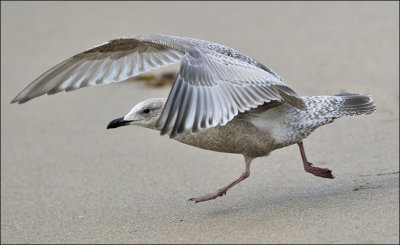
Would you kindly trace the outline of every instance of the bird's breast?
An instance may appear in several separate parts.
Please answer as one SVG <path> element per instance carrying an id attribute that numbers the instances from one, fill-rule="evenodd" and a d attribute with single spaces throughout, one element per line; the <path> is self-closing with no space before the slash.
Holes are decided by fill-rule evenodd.
<path id="1" fill-rule="evenodd" d="M 248 156 L 257 157 L 266 155 L 274 149 L 274 140 L 270 136 L 268 132 L 262 131 L 246 120 L 234 119 L 223 126 L 217 126 L 194 134 L 187 132 L 176 136 L 175 139 L 186 144 L 204 149 L 221 152 L 243 154 Z"/>

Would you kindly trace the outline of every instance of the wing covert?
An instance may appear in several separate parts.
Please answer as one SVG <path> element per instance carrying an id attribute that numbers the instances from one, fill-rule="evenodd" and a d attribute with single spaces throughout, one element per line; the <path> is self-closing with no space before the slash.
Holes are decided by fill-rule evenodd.
<path id="1" fill-rule="evenodd" d="M 185 131 L 197 132 L 201 130 L 219 125 L 224 125 L 231 120 L 240 112 L 244 112 L 270 101 L 280 101 L 288 103 L 300 108 L 304 108 L 304 103 L 301 98 L 278 78 L 272 74 L 251 64 L 232 58 L 210 50 L 206 50 L 196 47 L 190 47 L 187 51 L 186 55 L 182 58 L 180 69 L 156 127 L 162 127 L 161 134 L 170 134 L 171 138 Z"/>

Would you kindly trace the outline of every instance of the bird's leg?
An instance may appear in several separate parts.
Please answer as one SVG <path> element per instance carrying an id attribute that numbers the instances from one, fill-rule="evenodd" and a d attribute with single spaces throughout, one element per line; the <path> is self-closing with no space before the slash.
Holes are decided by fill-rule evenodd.
<path id="1" fill-rule="evenodd" d="M 249 177 L 250 173 L 250 164 L 253 158 L 250 158 L 245 156 L 246 169 L 245 170 L 238 179 L 234 180 L 233 182 L 226 186 L 220 189 L 215 192 L 209 193 L 203 196 L 196 198 L 190 198 L 189 201 L 193 201 L 196 203 L 211 200 L 217 198 L 218 196 L 222 196 L 225 195 L 228 190 L 234 186 L 248 177 Z"/>
<path id="2" fill-rule="evenodd" d="M 298 144 L 300 149 L 300 151 L 302 158 L 305 171 L 310 173 L 316 176 L 324 178 L 329 178 L 333 179 L 334 177 L 332 174 L 331 170 L 324 168 L 313 167 L 312 164 L 313 163 L 308 162 L 306 157 L 302 141 L 301 140 Z"/>

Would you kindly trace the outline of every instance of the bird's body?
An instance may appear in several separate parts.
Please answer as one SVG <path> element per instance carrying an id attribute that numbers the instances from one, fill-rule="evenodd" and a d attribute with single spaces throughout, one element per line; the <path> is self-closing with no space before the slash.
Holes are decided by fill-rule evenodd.
<path id="1" fill-rule="evenodd" d="M 189 145 L 209 150 L 221 152 L 241 154 L 253 158 L 264 156 L 268 155 L 271 151 L 299 142 L 306 137 L 319 126 L 332 121 L 332 117 L 328 118 L 322 115 L 309 115 L 308 111 L 303 111 L 285 104 L 276 103 L 271 106 L 268 104 L 261 106 L 244 113 L 240 114 L 223 126 L 217 126 L 195 134 L 191 134 L 190 132 L 186 132 L 175 137 L 176 140 Z M 310 109 L 318 103 L 316 99 L 306 98 L 314 103 L 309 103 Z"/>
<path id="2" fill-rule="evenodd" d="M 234 49 L 217 43 L 197 39 L 156 34 L 147 34 L 115 39 L 76 55 L 62 62 L 40 76 L 30 84 L 11 101 L 21 103 L 44 94 L 53 94 L 62 91 L 70 91 L 84 87 L 120 82 L 148 71 L 180 62 L 180 69 L 170 92 L 168 98 L 153 98 L 137 103 L 126 116 L 111 121 L 107 128 L 115 128 L 120 126 L 135 125 L 155 129 L 185 144 L 213 151 L 242 154 L 245 159 L 246 169 L 240 177 L 227 186 L 198 198 L 189 199 L 196 202 L 207 201 L 223 195 L 232 187 L 249 176 L 251 161 L 255 158 L 268 155 L 272 151 L 293 144 L 299 144 L 305 171 L 324 178 L 334 178 L 330 170 L 312 166 L 305 156 L 302 140 L 317 128 L 342 116 L 368 114 L 375 111 L 375 104 L 371 96 L 348 93 L 331 96 L 311 96 L 301 97 L 281 80 L 275 72 L 261 63 Z"/>
<path id="3" fill-rule="evenodd" d="M 356 108 L 361 106 L 366 112 L 374 109 L 372 98 L 353 94 L 344 94 L 335 96 L 308 96 L 302 97 L 308 107 L 304 111 L 284 103 L 274 102 L 267 103 L 249 111 L 239 114 L 225 125 L 219 125 L 194 134 L 187 132 L 177 135 L 174 139 L 183 143 L 203 149 L 220 152 L 241 154 L 250 158 L 254 158 L 266 156 L 274 150 L 297 143 L 307 137 L 317 128 L 331 122 L 335 119 L 345 115 L 351 115 L 353 111 L 343 108 L 343 102 L 350 97 L 359 96 L 363 98 L 360 104 L 356 104 Z M 148 107 L 153 99 L 148 99 L 146 104 L 141 106 Z M 152 125 L 149 128 L 160 130 Z M 167 99 L 156 99 L 162 102 Z"/>

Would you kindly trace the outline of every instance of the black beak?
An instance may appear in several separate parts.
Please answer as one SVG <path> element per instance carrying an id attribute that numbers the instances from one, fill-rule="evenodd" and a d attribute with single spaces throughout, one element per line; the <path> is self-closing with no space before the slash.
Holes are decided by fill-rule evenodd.
<path id="1" fill-rule="evenodd" d="M 121 127 L 119 126 L 124 126 L 130 123 L 131 121 L 124 120 L 124 117 L 120 117 L 122 118 L 118 118 L 113 120 L 107 125 L 107 129 Z"/>

